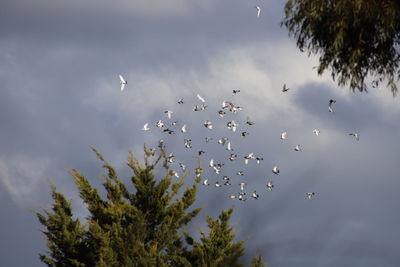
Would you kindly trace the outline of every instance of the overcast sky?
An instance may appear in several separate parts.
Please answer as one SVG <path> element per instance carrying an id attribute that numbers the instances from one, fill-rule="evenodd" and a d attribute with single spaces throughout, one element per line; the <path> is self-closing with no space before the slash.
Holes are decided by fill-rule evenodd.
<path id="1" fill-rule="evenodd" d="M 328 75 L 318 76 L 314 68 L 318 59 L 302 54 L 295 46 L 295 42 L 279 24 L 283 16 L 283 1 L 205 0 L 201 1 L 167 0 L 63 1 L 59 0 L 2 0 L 0 11 L 0 202 L 2 213 L 0 220 L 0 256 L 3 266 L 43 266 L 36 254 L 45 252 L 45 240 L 38 221 L 28 208 L 51 207 L 48 181 L 55 183 L 58 189 L 73 201 L 76 215 L 84 217 L 85 213 L 67 169 L 76 168 L 97 186 L 102 173 L 101 165 L 88 146 L 93 145 L 115 166 L 124 181 L 131 175 L 126 164 L 129 149 L 141 155 L 143 143 L 155 148 L 158 139 L 165 139 L 168 150 L 191 168 L 195 167 L 193 156 L 200 149 L 207 151 L 202 157 L 206 176 L 212 184 L 224 175 L 231 177 L 232 185 L 220 188 L 200 186 L 196 206 L 204 207 L 200 217 L 191 227 L 195 231 L 205 227 L 203 218 L 207 213 L 215 217 L 220 210 L 235 206 L 232 222 L 239 238 L 247 240 L 245 261 L 260 252 L 270 267 L 277 266 L 399 266 L 400 215 L 397 211 L 400 198 L 400 149 L 400 99 L 392 97 L 387 88 L 371 89 L 369 93 L 352 93 L 346 88 L 338 88 Z M 174 110 L 173 119 L 178 121 L 177 130 L 186 122 L 193 149 L 184 149 L 182 133 L 168 137 L 156 129 L 155 122 L 160 119 L 170 123 L 163 112 L 168 109 Z M 223 100 L 230 100 L 242 107 L 240 112 L 220 118 L 217 113 Z M 231 164 L 227 159 L 229 153 L 215 140 L 228 136 L 239 159 Z M 229 200 L 229 194 L 238 194 L 238 182 L 247 182 L 247 201 Z M 245 167 L 242 157 L 251 152 L 265 159 L 259 166 L 253 161 Z M 207 100 L 207 111 L 197 112 L 190 111 L 198 103 L 197 92 Z M 210 158 L 226 164 L 217 176 L 207 165 Z M 226 122 L 232 119 L 240 123 L 236 134 L 226 129 Z M 126 77 L 128 84 L 122 93 L 119 88 L 119 73 Z M 328 99 L 336 99 L 334 114 L 328 112 Z M 276 184 L 272 192 L 267 191 L 265 185 L 269 179 Z M 206 129 L 202 124 L 207 119 L 215 125 L 213 130 Z M 270 171 L 274 165 L 279 165 L 281 172 L 277 177 Z M 256 189 L 260 196 L 259 200 L 252 199 L 250 195 Z M 151 130 L 147 133 L 140 130 L 149 121 Z M 245 125 L 247 115 L 256 123 L 252 126 Z M 353 132 L 361 134 L 358 142 L 348 134 Z M 311 202 L 304 195 L 308 192 L 316 192 Z M 288 131 L 287 140 L 279 140 L 282 131 Z M 285 82 L 290 89 L 287 93 L 280 92 Z M 256 18 L 256 4 L 261 7 L 261 16 Z M 304 150 L 297 152 L 292 149 L 299 143 Z M 206 135 L 215 138 L 209 143 L 203 142 Z M 239 170 L 245 171 L 244 178 L 234 175 Z M 318 137 L 311 132 L 316 128 L 322 130 Z M 244 139 L 239 135 L 242 130 L 250 133 Z M 185 104 L 176 104 L 178 98 L 184 98 Z M 232 89 L 242 90 L 232 97 Z"/>

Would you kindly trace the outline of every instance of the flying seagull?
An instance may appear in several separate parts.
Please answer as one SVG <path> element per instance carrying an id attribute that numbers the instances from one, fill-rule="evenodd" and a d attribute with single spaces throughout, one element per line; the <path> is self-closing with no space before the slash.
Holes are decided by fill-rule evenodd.
<path id="1" fill-rule="evenodd" d="M 180 168 L 181 166 L 182 171 L 185 171 L 186 169 L 186 165 L 182 164 L 184 163 L 179 163 Z"/>
<path id="2" fill-rule="evenodd" d="M 256 199 L 257 201 L 259 197 L 259 194 L 256 193 L 258 192 L 254 191 L 252 194 L 252 197 Z"/>
<path id="3" fill-rule="evenodd" d="M 320 132 L 320 130 L 318 129 L 314 129 L 313 132 L 316 136 L 319 136 Z"/>
<path id="4" fill-rule="evenodd" d="M 198 94 L 197 93 L 197 97 L 201 102 L 205 103 L 206 102 L 203 97 L 202 97 Z"/>
<path id="5" fill-rule="evenodd" d="M 168 119 L 171 119 L 171 117 L 173 113 L 173 111 L 169 110 L 167 110 L 163 112 L 167 115 Z"/>
<path id="6" fill-rule="evenodd" d="M 255 7 L 257 11 L 257 17 L 261 16 L 260 15 L 261 9 L 258 5 L 256 6 Z"/>
<path id="7" fill-rule="evenodd" d="M 263 159 L 263 157 L 256 157 L 256 163 L 259 164 L 260 164 Z"/>
<path id="8" fill-rule="evenodd" d="M 239 90 L 233 90 L 232 93 L 233 91 L 233 95 L 235 95 L 241 91 Z"/>
<path id="9" fill-rule="evenodd" d="M 349 133 L 350 136 L 354 136 L 357 141 L 359 141 L 359 134 L 357 133 Z"/>
<path id="10" fill-rule="evenodd" d="M 148 126 L 149 123 L 145 123 L 142 129 L 144 131 L 149 131 L 150 129 Z"/>
<path id="11" fill-rule="evenodd" d="M 237 174 L 235 175 L 242 176 L 244 175 L 243 171 L 239 171 L 235 173 Z"/>
<path id="12" fill-rule="evenodd" d="M 234 132 L 236 131 L 236 127 L 239 125 L 236 123 L 232 120 L 233 121 L 229 121 L 227 124 L 228 129 L 233 131 Z"/>
<path id="13" fill-rule="evenodd" d="M 274 186 L 272 182 L 273 181 L 268 181 L 266 185 L 267 189 L 267 190 L 272 191 Z"/>
<path id="14" fill-rule="evenodd" d="M 207 128 L 210 129 L 214 128 L 213 127 L 211 122 L 207 120 L 206 120 L 203 125 Z"/>
<path id="15" fill-rule="evenodd" d="M 181 99 L 179 99 L 177 103 L 179 104 L 183 104 L 184 102 L 182 97 Z"/>
<path id="16" fill-rule="evenodd" d="M 252 121 L 250 121 L 252 120 L 248 117 L 247 116 L 246 124 L 251 125 L 249 126 L 256 124 Z"/>
<path id="17" fill-rule="evenodd" d="M 248 135 L 249 135 L 249 133 L 245 131 L 241 133 L 241 136 L 244 137 Z"/>
<path id="18" fill-rule="evenodd" d="M 159 120 L 156 124 L 156 127 L 160 128 L 164 127 L 165 124 L 161 121 L 163 120 Z"/>
<path id="19" fill-rule="evenodd" d="M 226 150 L 231 151 L 233 151 L 233 148 L 231 146 L 231 142 L 228 142 L 226 149 Z"/>
<path id="20" fill-rule="evenodd" d="M 237 159 L 237 155 L 236 154 L 232 154 L 229 156 L 229 160 L 232 161 L 236 160 Z"/>
<path id="21" fill-rule="evenodd" d="M 245 162 L 246 166 L 247 165 L 249 160 L 255 159 L 254 154 L 255 153 L 251 153 L 246 156 L 244 156 Z"/>
<path id="22" fill-rule="evenodd" d="M 206 179 L 203 181 L 203 185 L 207 186 L 211 185 L 208 183 L 208 179 Z"/>
<path id="23" fill-rule="evenodd" d="M 192 148 L 192 143 L 191 139 L 184 139 L 184 144 L 185 148 Z"/>
<path id="24" fill-rule="evenodd" d="M 219 110 L 218 113 L 220 117 L 225 117 L 223 116 L 227 113 L 223 110 Z"/>
<path id="25" fill-rule="evenodd" d="M 120 86 L 121 90 L 122 91 L 123 91 L 125 87 L 126 84 L 127 86 L 127 82 L 128 83 L 126 79 L 123 79 L 125 78 L 121 75 L 119 75 L 120 82 L 121 88 Z"/>
<path id="26" fill-rule="evenodd" d="M 329 101 L 328 110 L 329 112 L 334 113 L 334 111 L 332 107 L 332 104 L 337 102 L 335 101 L 337 100 L 331 99 Z"/>
<path id="27" fill-rule="evenodd" d="M 204 138 L 206 143 L 207 143 L 213 139 L 214 138 L 206 137 Z"/>
<path id="28" fill-rule="evenodd" d="M 183 133 L 186 133 L 187 131 L 187 130 L 186 126 L 187 128 L 186 124 L 184 124 L 181 129 L 182 134 Z"/>
<path id="29" fill-rule="evenodd" d="M 311 200 L 315 195 L 315 192 L 310 192 L 306 193 L 306 195 L 307 199 Z"/>
<path id="30" fill-rule="evenodd" d="M 239 183 L 239 184 L 241 192 L 245 191 L 244 190 L 244 186 L 245 188 L 246 183 L 243 182 Z"/>
<path id="31" fill-rule="evenodd" d="M 287 132 L 282 132 L 281 135 L 280 139 L 285 140 L 287 136 Z"/>
<path id="32" fill-rule="evenodd" d="M 277 175 L 278 175 L 280 171 L 278 166 L 274 166 L 272 170 L 273 173 Z"/>
<path id="33" fill-rule="evenodd" d="M 218 144 L 225 145 L 226 141 L 228 141 L 228 138 L 224 137 L 222 139 L 221 137 L 218 141 Z"/>
<path id="34" fill-rule="evenodd" d="M 221 186 L 217 180 L 215 183 L 215 187 L 221 187 Z"/>
<path id="35" fill-rule="evenodd" d="M 286 84 L 284 84 L 282 90 L 282 92 L 286 92 L 290 90 L 290 88 L 286 87 Z"/>
<path id="36" fill-rule="evenodd" d="M 301 145 L 297 145 L 294 147 L 294 151 L 301 151 L 302 150 L 300 146 Z"/>
<path id="37" fill-rule="evenodd" d="M 172 126 L 176 126 L 178 122 L 177 121 L 173 121 L 171 124 Z"/>

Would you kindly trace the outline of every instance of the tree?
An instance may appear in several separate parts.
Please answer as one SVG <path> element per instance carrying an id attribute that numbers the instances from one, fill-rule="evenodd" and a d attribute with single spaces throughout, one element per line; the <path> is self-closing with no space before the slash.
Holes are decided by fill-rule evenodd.
<path id="1" fill-rule="evenodd" d="M 366 79 L 369 75 L 374 78 L 371 86 L 376 87 L 385 79 L 394 96 L 398 91 L 396 83 L 400 77 L 399 65 L 400 61 L 399 49 L 400 33 L 400 1 L 396 0 L 288 0 L 285 6 L 285 17 L 281 24 L 287 27 L 289 34 L 294 36 L 297 40 L 297 45 L 301 51 L 308 50 L 308 54 L 319 54 L 318 74 L 322 74 L 326 69 L 330 69 L 332 77 L 341 86 L 348 84 L 352 90 L 367 91 Z"/>
<path id="2" fill-rule="evenodd" d="M 222 211 L 218 219 L 207 218 L 209 233 L 202 232 L 200 241 L 196 241 L 184 227 L 199 214 L 200 208 L 190 209 L 196 198 L 197 186 L 201 179 L 201 175 L 197 175 L 193 184 L 180 192 L 188 175 L 187 173 L 177 182 L 173 182 L 174 171 L 169 168 L 168 160 L 162 148 L 158 157 L 151 164 L 150 160 L 154 153 L 145 147 L 144 167 L 130 151 L 128 165 L 134 171 L 131 180 L 134 187 L 134 192 L 130 192 L 122 181 L 118 177 L 115 170 L 94 147 L 92 149 L 101 161 L 106 172 L 102 181 L 107 196 L 102 197 L 96 188 L 92 187 L 87 179 L 74 168 L 70 171 L 82 199 L 86 203 L 89 214 L 85 223 L 81 223 L 79 219 L 74 217 L 72 212 L 71 203 L 52 184 L 51 189 L 54 205 L 50 211 L 45 209 L 41 212 L 34 212 L 45 229 L 43 231 L 46 237 L 48 250 L 46 254 L 40 254 L 40 259 L 49 266 L 156 266 L 242 266 L 240 259 L 244 252 L 244 241 L 234 242 L 235 234 L 229 224 L 229 219 L 234 209 Z M 162 179 L 157 179 L 154 175 L 155 168 L 162 159 L 166 174 Z"/>

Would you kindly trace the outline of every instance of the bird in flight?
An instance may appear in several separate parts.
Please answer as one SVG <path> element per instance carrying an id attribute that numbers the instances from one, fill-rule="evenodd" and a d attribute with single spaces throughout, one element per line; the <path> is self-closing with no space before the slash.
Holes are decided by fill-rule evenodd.
<path id="1" fill-rule="evenodd" d="M 171 117 L 173 113 L 173 111 L 169 110 L 167 110 L 163 112 L 167 115 L 168 119 L 171 119 Z"/>
<path id="2" fill-rule="evenodd" d="M 274 186 L 272 182 L 273 181 L 268 181 L 266 185 L 267 189 L 267 190 L 272 191 Z"/>
<path id="3" fill-rule="evenodd" d="M 290 88 L 286 87 L 286 84 L 284 84 L 282 90 L 282 92 L 286 92 L 290 90 Z"/>
<path id="4" fill-rule="evenodd" d="M 183 104 L 184 102 L 182 97 L 181 99 L 179 99 L 177 103 L 179 104 Z"/>
<path id="5" fill-rule="evenodd" d="M 120 86 L 121 91 L 123 91 L 125 87 L 126 84 L 127 86 L 127 82 L 128 83 L 126 79 L 123 79 L 125 78 L 121 75 L 119 75 L 120 82 L 121 88 Z"/>
<path id="6" fill-rule="evenodd" d="M 357 133 L 349 133 L 350 136 L 354 136 L 357 141 L 359 141 L 359 134 Z"/>
<path id="7" fill-rule="evenodd" d="M 187 128 L 186 124 L 184 124 L 181 129 L 182 134 L 183 133 L 187 133 Z"/>
<path id="8" fill-rule="evenodd" d="M 313 132 L 316 136 L 319 136 L 320 132 L 320 130 L 318 129 L 314 129 Z"/>
<path id="9" fill-rule="evenodd" d="M 280 139 L 285 140 L 287 136 L 287 132 L 282 132 L 281 135 Z"/>
<path id="10" fill-rule="evenodd" d="M 142 129 L 144 131 L 149 131 L 150 129 L 148 126 L 149 123 L 145 123 Z"/>
<path id="11" fill-rule="evenodd" d="M 278 175 L 280 171 L 278 166 L 274 166 L 272 170 L 273 173 L 277 175 Z"/>
<path id="12" fill-rule="evenodd" d="M 307 199 L 311 200 L 315 195 L 315 192 L 310 192 L 306 193 L 306 195 Z"/>
<path id="13" fill-rule="evenodd" d="M 233 91 L 233 96 L 240 92 L 240 90 L 233 90 L 232 93 Z"/>
<path id="14" fill-rule="evenodd" d="M 205 103 L 206 102 L 203 97 L 202 97 L 198 94 L 197 93 L 197 97 L 201 102 Z"/>
<path id="15" fill-rule="evenodd" d="M 246 124 L 251 125 L 249 126 L 256 124 L 252 121 L 251 121 L 250 117 L 247 117 Z"/>
<path id="16" fill-rule="evenodd" d="M 301 145 L 296 145 L 294 148 L 295 151 L 301 151 L 302 150 L 300 146 Z"/>
<path id="17" fill-rule="evenodd" d="M 203 125 L 207 128 L 210 129 L 214 128 L 213 127 L 211 122 L 207 120 L 206 120 Z"/>
<path id="18" fill-rule="evenodd" d="M 330 113 L 334 113 L 334 111 L 332 107 L 332 104 L 336 103 L 336 100 L 332 99 L 329 100 L 328 110 Z"/>
<path id="19" fill-rule="evenodd" d="M 256 6 L 255 7 L 257 11 L 257 17 L 261 16 L 260 15 L 261 9 L 258 5 Z"/>
<path id="20" fill-rule="evenodd" d="M 258 192 L 254 191 L 252 194 L 252 197 L 257 200 L 258 200 L 259 196 L 260 195 L 256 193 Z"/>

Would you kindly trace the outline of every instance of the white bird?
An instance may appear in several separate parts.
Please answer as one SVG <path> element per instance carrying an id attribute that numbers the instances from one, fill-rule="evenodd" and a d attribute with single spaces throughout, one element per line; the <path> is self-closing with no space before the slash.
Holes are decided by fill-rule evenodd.
<path id="1" fill-rule="evenodd" d="M 245 175 L 244 174 L 243 171 L 238 171 L 236 174 L 236 175 L 241 176 Z"/>
<path id="2" fill-rule="evenodd" d="M 233 96 L 240 92 L 240 90 L 233 90 L 232 93 L 233 91 Z"/>
<path id="3" fill-rule="evenodd" d="M 287 137 L 287 132 L 282 132 L 281 135 L 280 139 L 285 140 Z"/>
<path id="4" fill-rule="evenodd" d="M 197 97 L 201 102 L 205 103 L 206 102 L 203 97 L 202 97 L 198 94 L 197 93 Z"/>
<path id="5" fill-rule="evenodd" d="M 258 195 L 256 191 L 255 191 L 251 194 L 253 195 L 251 196 L 257 200 L 259 197 L 259 193 Z"/>
<path id="6" fill-rule="evenodd" d="M 233 151 L 233 148 L 231 146 L 231 142 L 228 142 L 226 149 L 226 150 L 231 151 Z"/>
<path id="7" fill-rule="evenodd" d="M 209 129 L 212 129 L 213 127 L 211 122 L 207 120 L 204 122 L 204 126 Z"/>
<path id="8" fill-rule="evenodd" d="M 187 132 L 187 128 L 186 124 L 184 124 L 181 129 L 182 134 L 183 133 L 186 133 Z"/>
<path id="9" fill-rule="evenodd" d="M 274 186 L 272 182 L 273 181 L 268 181 L 266 185 L 267 189 L 267 190 L 272 191 Z"/>
<path id="10" fill-rule="evenodd" d="M 249 160 L 255 159 L 254 154 L 255 153 L 251 153 L 246 156 L 244 156 L 245 162 L 246 166 L 247 165 Z"/>
<path id="11" fill-rule="evenodd" d="M 256 157 L 256 163 L 259 164 L 260 164 L 263 159 L 263 157 Z"/>
<path id="12" fill-rule="evenodd" d="M 241 133 L 242 137 L 244 137 L 248 135 L 249 135 L 249 133 L 245 131 Z"/>
<path id="13" fill-rule="evenodd" d="M 142 129 L 144 131 L 149 131 L 150 129 L 148 126 L 149 123 L 145 123 Z"/>
<path id="14" fill-rule="evenodd" d="M 171 119 L 171 117 L 173 113 L 173 111 L 167 110 L 163 112 L 167 115 L 168 119 Z"/>
<path id="15" fill-rule="evenodd" d="M 192 148 L 192 146 L 191 139 L 184 139 L 184 144 L 185 148 Z"/>
<path id="16" fill-rule="evenodd" d="M 181 166 L 182 171 L 185 171 L 186 169 L 186 165 L 182 164 L 184 163 L 179 163 L 180 168 Z"/>
<path id="17" fill-rule="evenodd" d="M 282 92 L 286 92 L 291 89 L 287 87 L 286 88 L 286 84 L 284 84 L 282 90 Z"/>
<path id="18" fill-rule="evenodd" d="M 307 199 L 311 200 L 315 195 L 315 192 L 310 192 L 306 193 L 306 195 Z"/>
<path id="19" fill-rule="evenodd" d="M 163 120 L 159 120 L 156 124 L 156 127 L 160 128 L 164 127 L 165 124 L 161 121 Z"/>
<path id="20" fill-rule="evenodd" d="M 220 117 L 225 117 L 223 116 L 227 113 L 223 110 L 219 110 L 218 113 Z"/>
<path id="21" fill-rule="evenodd" d="M 203 181 L 203 185 L 209 186 L 211 184 L 208 183 L 208 179 L 206 179 Z"/>
<path id="22" fill-rule="evenodd" d="M 277 175 L 278 175 L 280 171 L 278 166 L 274 166 L 272 170 L 273 173 Z"/>
<path id="23" fill-rule="evenodd" d="M 176 171 L 172 170 L 171 173 L 171 175 L 176 177 L 179 178 L 179 175 Z"/>
<path id="24" fill-rule="evenodd" d="M 205 142 L 207 143 L 213 139 L 214 138 L 206 137 L 205 138 Z"/>
<path id="25" fill-rule="evenodd" d="M 242 182 L 240 184 L 239 182 L 240 189 L 243 193 L 244 190 L 244 186 L 245 188 L 246 183 Z"/>
<path id="26" fill-rule="evenodd" d="M 225 181 L 229 181 L 231 179 L 227 176 L 223 176 L 223 180 Z"/>
<path id="27" fill-rule="evenodd" d="M 178 122 L 179 121 L 174 121 L 170 124 L 173 126 L 176 126 Z"/>
<path id="28" fill-rule="evenodd" d="M 257 17 L 261 16 L 260 15 L 261 9 L 258 5 L 256 6 L 255 7 L 257 11 Z"/>
<path id="29" fill-rule="evenodd" d="M 177 103 L 179 104 L 183 104 L 184 102 L 182 97 L 181 99 L 179 99 Z"/>
<path id="30" fill-rule="evenodd" d="M 212 158 L 209 163 L 209 165 L 212 169 L 215 165 L 214 166 L 214 161 Z"/>
<path id="31" fill-rule="evenodd" d="M 125 78 L 121 75 L 119 75 L 120 82 L 121 88 L 120 86 L 121 90 L 122 91 L 123 91 L 125 87 L 125 85 L 129 84 L 128 83 L 126 79 L 123 79 Z"/>
<path id="32" fill-rule="evenodd" d="M 229 160 L 232 161 L 236 160 L 237 159 L 237 155 L 236 154 L 232 154 L 229 156 Z"/>
<path id="33" fill-rule="evenodd" d="M 217 180 L 215 183 L 215 187 L 221 187 L 221 186 Z"/>
<path id="34" fill-rule="evenodd" d="M 314 129 L 313 132 L 316 136 L 319 136 L 320 132 L 320 130 L 318 129 Z"/>
<path id="35" fill-rule="evenodd" d="M 239 194 L 238 199 L 242 201 L 246 201 L 246 199 L 243 195 Z"/>
<path id="36" fill-rule="evenodd" d="M 295 151 L 301 151 L 302 149 L 301 150 L 300 145 L 296 145 L 294 148 Z"/>
<path id="37" fill-rule="evenodd" d="M 233 131 L 234 133 L 236 130 L 236 126 L 237 128 L 238 124 L 234 122 L 234 120 L 230 121 L 227 123 L 227 125 L 228 129 Z"/>
<path id="38" fill-rule="evenodd" d="M 226 141 L 228 141 L 228 138 L 224 137 L 222 139 L 221 137 L 218 141 L 218 144 L 225 145 Z"/>
<path id="39" fill-rule="evenodd" d="M 357 133 L 349 133 L 350 136 L 354 136 L 357 141 L 359 141 L 359 134 Z"/>
<path id="40" fill-rule="evenodd" d="M 170 153 L 168 157 L 167 158 L 167 162 L 172 163 L 174 162 L 175 158 L 176 157 L 172 154 L 174 153 Z"/>
<path id="41" fill-rule="evenodd" d="M 332 107 L 332 104 L 337 102 L 335 101 L 337 100 L 331 99 L 329 101 L 328 110 L 329 112 L 334 113 L 334 111 Z"/>
<path id="42" fill-rule="evenodd" d="M 236 195 L 230 195 L 230 199 L 236 199 Z"/>

